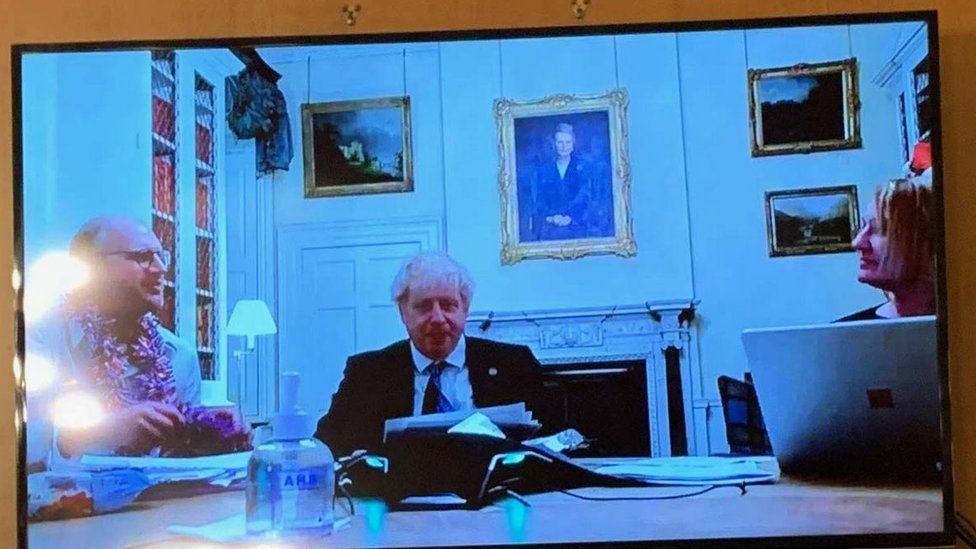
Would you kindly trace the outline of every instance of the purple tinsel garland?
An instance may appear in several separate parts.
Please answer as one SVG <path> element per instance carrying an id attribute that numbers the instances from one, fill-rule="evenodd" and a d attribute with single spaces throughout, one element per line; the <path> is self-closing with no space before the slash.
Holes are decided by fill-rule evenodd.
<path id="1" fill-rule="evenodd" d="M 93 358 L 91 376 L 96 386 L 107 400 L 109 410 L 117 410 L 145 401 L 155 401 L 174 405 L 186 420 L 160 447 L 162 456 L 195 456 L 251 450 L 251 434 L 238 420 L 233 413 L 225 410 L 212 411 L 202 407 L 195 407 L 177 400 L 172 365 L 166 353 L 157 318 L 149 312 L 139 319 L 139 331 L 134 343 L 128 346 L 119 342 L 113 327 L 115 321 L 107 318 L 89 308 L 78 312 L 78 317 Z M 126 365 L 130 362 L 142 371 L 134 377 L 134 383 L 126 383 Z"/>

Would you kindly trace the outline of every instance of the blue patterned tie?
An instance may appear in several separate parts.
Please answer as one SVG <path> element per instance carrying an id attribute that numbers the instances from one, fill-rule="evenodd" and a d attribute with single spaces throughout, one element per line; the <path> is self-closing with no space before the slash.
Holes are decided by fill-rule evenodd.
<path id="1" fill-rule="evenodd" d="M 425 391 L 421 414 L 449 412 L 454 411 L 454 407 L 443 393 L 441 389 L 441 374 L 448 365 L 444 362 L 437 362 L 428 366 L 427 371 L 429 378 Z"/>

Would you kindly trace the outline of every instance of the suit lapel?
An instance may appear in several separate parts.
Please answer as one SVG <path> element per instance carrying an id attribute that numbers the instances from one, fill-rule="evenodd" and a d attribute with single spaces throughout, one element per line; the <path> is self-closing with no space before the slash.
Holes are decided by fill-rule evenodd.
<path id="1" fill-rule="evenodd" d="M 404 341 L 402 345 L 397 346 L 394 351 L 389 384 L 390 391 L 389 396 L 396 417 L 412 416 L 414 408 L 414 365 L 408 341 Z"/>
<path id="2" fill-rule="evenodd" d="M 469 378 L 472 388 L 474 405 L 479 408 L 491 406 L 496 403 L 497 395 L 495 376 L 490 375 L 489 371 L 493 366 L 490 362 L 490 357 L 486 356 L 485 348 L 480 339 L 467 337 L 466 342 L 465 362 L 469 373 Z"/>

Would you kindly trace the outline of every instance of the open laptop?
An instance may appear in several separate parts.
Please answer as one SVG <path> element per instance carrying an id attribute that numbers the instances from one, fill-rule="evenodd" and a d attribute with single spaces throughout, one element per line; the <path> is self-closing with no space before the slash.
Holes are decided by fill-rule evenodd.
<path id="1" fill-rule="evenodd" d="M 784 472 L 836 476 L 850 474 L 922 479 L 937 478 L 941 456 L 940 388 L 935 316 L 900 319 L 863 321 L 789 327 L 744 330 L 742 338 L 772 448 Z"/>

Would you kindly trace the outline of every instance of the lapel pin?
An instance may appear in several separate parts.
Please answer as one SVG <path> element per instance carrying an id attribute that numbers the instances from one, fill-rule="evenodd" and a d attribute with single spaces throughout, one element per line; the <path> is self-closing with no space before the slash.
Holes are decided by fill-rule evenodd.
<path id="1" fill-rule="evenodd" d="M 498 374 L 498 370 L 496 368 L 492 367 L 488 370 L 489 377 L 490 376 L 495 376 Z"/>

